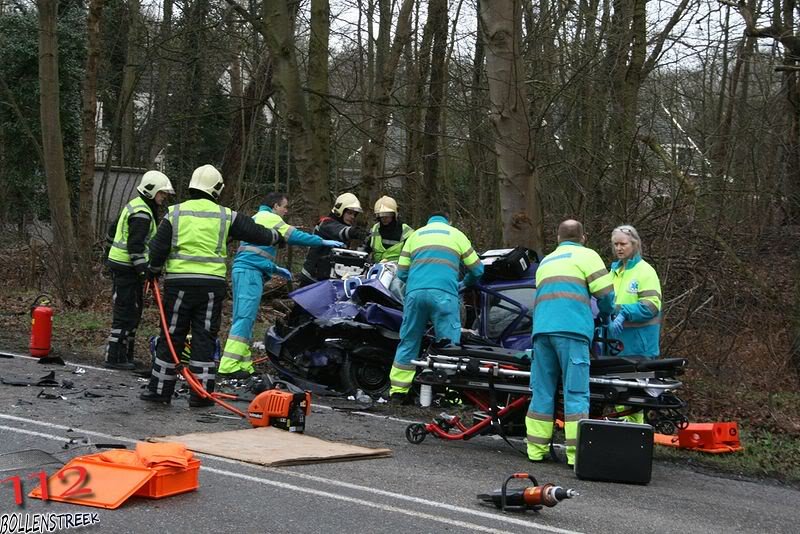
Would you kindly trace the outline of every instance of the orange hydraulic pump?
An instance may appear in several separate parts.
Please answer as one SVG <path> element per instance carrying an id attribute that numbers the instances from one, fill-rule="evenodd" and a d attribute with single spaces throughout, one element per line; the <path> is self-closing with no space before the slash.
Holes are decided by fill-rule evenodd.
<path id="1" fill-rule="evenodd" d="M 310 412 L 311 406 L 311 393 L 307 391 L 289 391 L 281 389 L 270 389 L 257 395 L 249 405 L 247 415 L 252 427 L 262 427 L 271 426 L 293 432 L 304 433 L 305 419 Z"/>

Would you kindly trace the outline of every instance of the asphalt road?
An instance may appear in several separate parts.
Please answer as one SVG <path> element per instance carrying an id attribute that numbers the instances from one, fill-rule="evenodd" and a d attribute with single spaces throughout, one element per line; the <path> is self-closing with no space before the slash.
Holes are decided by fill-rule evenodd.
<path id="1" fill-rule="evenodd" d="M 385 406 L 358 413 L 356 404 L 336 400 L 336 410 L 324 399 L 317 402 L 307 423 L 307 435 L 370 447 L 392 448 L 392 458 L 280 468 L 269 468 L 203 455 L 199 491 L 159 500 L 132 499 L 114 511 L 26 498 L 22 507 L 15 505 L 11 483 L 0 485 L 0 513 L 24 513 L 96 513 L 97 523 L 80 531 L 109 532 L 195 532 L 322 533 L 557 532 L 561 533 L 720 532 L 795 533 L 800 523 L 800 492 L 773 483 L 741 481 L 699 473 L 667 463 L 655 462 L 651 484 L 642 486 L 579 481 L 564 465 L 548 464 L 533 466 L 499 439 L 483 437 L 466 442 L 443 442 L 430 437 L 419 445 L 408 444 L 403 434 L 410 417 L 434 416 L 435 412 L 411 411 L 398 418 Z M 246 424 L 236 418 L 208 418 L 207 413 L 226 415 L 220 408 L 190 409 L 185 399 L 176 399 L 170 407 L 155 406 L 137 400 L 142 383 L 130 373 L 87 368 L 83 374 L 72 374 L 76 366 L 44 366 L 29 358 L 0 359 L 0 378 L 32 381 L 55 369 L 57 381 L 72 380 L 74 389 L 0 386 L 0 454 L 38 448 L 65 462 L 69 457 L 97 451 L 91 443 L 130 443 L 149 436 L 247 428 Z M 578 490 L 582 495 L 538 514 L 503 514 L 479 502 L 475 495 L 499 487 L 506 476 L 516 471 L 530 471 L 542 482 L 551 482 Z M 67 397 L 50 400 L 36 397 L 43 390 Z M 0 472 L 0 477 L 28 473 L 42 468 Z M 103 397 L 87 398 L 86 390 Z M 57 465 L 44 467 L 52 473 Z"/>

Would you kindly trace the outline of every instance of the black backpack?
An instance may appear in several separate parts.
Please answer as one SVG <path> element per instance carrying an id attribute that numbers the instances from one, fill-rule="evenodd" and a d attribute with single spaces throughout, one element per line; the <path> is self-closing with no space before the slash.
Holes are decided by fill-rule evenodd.
<path id="1" fill-rule="evenodd" d="M 512 249 L 504 249 L 490 250 L 485 252 L 479 256 L 484 266 L 484 274 L 482 278 L 487 281 L 492 280 L 513 280 L 520 279 L 527 272 L 531 265 L 537 261 L 536 253 L 525 247 L 519 246 Z"/>

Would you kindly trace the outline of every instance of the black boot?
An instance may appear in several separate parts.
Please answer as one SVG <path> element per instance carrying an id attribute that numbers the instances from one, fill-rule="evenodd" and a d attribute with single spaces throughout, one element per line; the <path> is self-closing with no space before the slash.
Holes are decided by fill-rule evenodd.
<path id="1" fill-rule="evenodd" d="M 189 401 L 189 407 L 205 407 L 214 406 L 216 403 L 210 398 L 202 398 L 191 393 Z"/>
<path id="2" fill-rule="evenodd" d="M 135 360 L 134 356 L 135 350 L 135 334 L 130 334 L 127 339 L 126 348 L 126 358 L 127 362 L 134 365 L 134 367 L 138 367 Z"/>
<path id="3" fill-rule="evenodd" d="M 106 359 L 104 363 L 104 367 L 112 369 L 125 370 L 131 370 L 135 368 L 134 364 L 127 360 L 127 343 L 109 342 L 106 354 Z"/>
<path id="4" fill-rule="evenodd" d="M 151 391 L 149 389 L 144 392 L 140 394 L 140 399 L 145 401 L 166 404 L 171 404 L 171 395 L 161 395 Z"/>
<path id="5" fill-rule="evenodd" d="M 389 402 L 389 406 L 399 406 L 406 405 L 410 404 L 409 397 L 408 393 L 394 393 L 390 395 Z"/>

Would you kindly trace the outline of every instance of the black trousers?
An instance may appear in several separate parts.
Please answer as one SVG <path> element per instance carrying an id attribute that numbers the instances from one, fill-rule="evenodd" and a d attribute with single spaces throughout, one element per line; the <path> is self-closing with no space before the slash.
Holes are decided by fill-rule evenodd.
<path id="1" fill-rule="evenodd" d="M 172 286 L 166 284 L 163 301 L 168 329 L 176 354 L 180 355 L 183 351 L 187 335 L 191 332 L 191 354 L 189 362 L 189 369 L 198 379 L 209 393 L 214 391 L 216 367 L 213 357 L 217 335 L 220 327 L 222 307 L 226 292 L 225 286 Z M 170 353 L 165 333 L 162 326 L 161 338 L 158 344 L 148 387 L 150 391 L 159 395 L 170 396 L 174 393 L 176 381 L 176 365 Z M 199 398 L 193 391 L 192 398 Z"/>
<path id="2" fill-rule="evenodd" d="M 144 283 L 134 270 L 112 270 L 113 282 L 113 312 L 111 333 L 108 339 L 108 344 L 106 354 L 106 362 L 117 363 L 133 362 L 136 331 L 141 320 L 143 305 L 143 289 Z"/>

